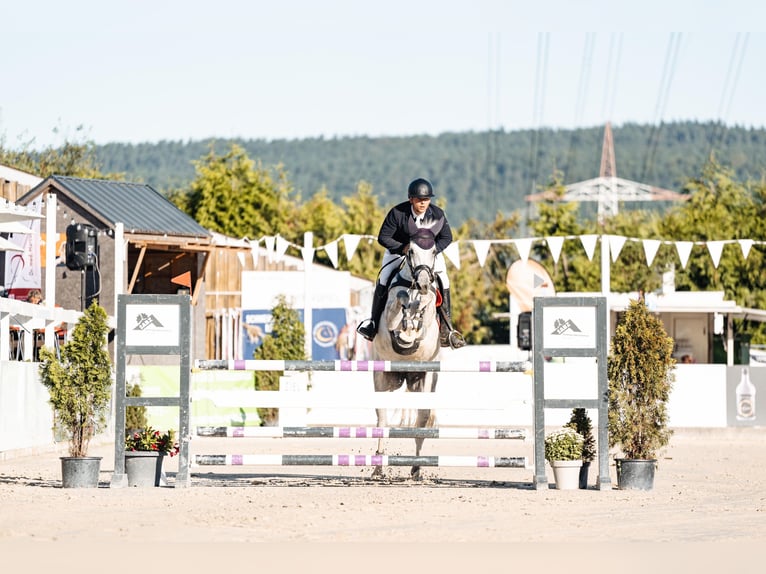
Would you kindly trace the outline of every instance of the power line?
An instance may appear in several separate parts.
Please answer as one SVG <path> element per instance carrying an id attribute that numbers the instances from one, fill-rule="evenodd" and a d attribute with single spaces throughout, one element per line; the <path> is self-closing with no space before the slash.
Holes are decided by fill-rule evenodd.
<path id="1" fill-rule="evenodd" d="M 655 115 L 647 145 L 647 151 L 640 180 L 645 181 L 652 169 L 663 123 L 662 119 L 664 116 L 675 71 L 682 34 L 674 32 L 670 37 L 666 53 L 666 57 L 663 70 L 657 101 L 655 108 Z"/>
<path id="2" fill-rule="evenodd" d="M 749 33 L 745 33 L 742 43 L 740 44 L 741 33 L 737 33 L 732 50 L 719 104 L 718 113 L 720 124 L 712 129 L 709 145 L 708 158 L 712 155 L 716 147 L 720 145 L 728 128 L 726 122 L 730 111 L 743 63 L 749 37 Z"/>

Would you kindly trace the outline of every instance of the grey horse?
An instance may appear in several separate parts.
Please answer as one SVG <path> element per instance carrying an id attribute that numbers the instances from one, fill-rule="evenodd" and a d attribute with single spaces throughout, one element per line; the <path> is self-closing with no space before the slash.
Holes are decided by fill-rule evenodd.
<path id="1" fill-rule="evenodd" d="M 439 327 L 437 316 L 437 292 L 433 270 L 436 254 L 434 235 L 428 229 L 420 229 L 411 240 L 398 272 L 393 275 L 377 335 L 373 341 L 371 352 L 373 360 L 404 361 L 434 361 L 440 352 Z M 438 374 L 434 372 L 415 371 L 411 372 L 377 372 L 373 374 L 375 392 L 396 391 L 406 383 L 407 392 L 435 392 Z M 415 425 L 419 428 L 433 426 L 434 414 L 431 409 L 418 409 Z M 378 427 L 387 427 L 387 408 L 377 408 Z M 420 455 L 424 438 L 416 438 L 416 456 Z M 410 473 L 413 478 L 419 478 L 420 466 L 413 466 Z M 383 439 L 379 439 L 377 454 L 384 454 Z M 382 467 L 375 467 L 373 477 L 382 476 Z"/>

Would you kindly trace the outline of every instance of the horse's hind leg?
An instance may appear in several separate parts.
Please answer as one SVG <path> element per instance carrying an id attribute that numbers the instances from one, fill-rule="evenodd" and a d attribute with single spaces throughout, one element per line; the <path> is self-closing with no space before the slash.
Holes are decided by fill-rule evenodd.
<path id="1" fill-rule="evenodd" d="M 429 372 L 425 373 L 419 373 L 415 383 L 409 388 L 422 392 L 434 392 L 438 375 L 436 373 Z M 418 409 L 416 424 L 416 428 L 428 428 L 433 427 L 435 419 L 435 412 L 431 409 Z M 415 456 L 420 457 L 425 438 L 420 437 L 415 439 Z M 416 466 L 411 467 L 411 478 L 418 480 L 420 477 L 420 466 Z"/>
<path id="2" fill-rule="evenodd" d="M 387 424 L 387 416 L 386 409 L 380 408 L 376 408 L 377 418 L 377 426 L 381 428 L 385 427 Z M 372 478 L 382 478 L 383 474 L 383 470 L 382 466 L 374 466 L 372 474 Z M 378 444 L 376 454 L 380 455 L 384 454 L 384 448 L 383 439 L 382 437 L 378 439 Z"/>

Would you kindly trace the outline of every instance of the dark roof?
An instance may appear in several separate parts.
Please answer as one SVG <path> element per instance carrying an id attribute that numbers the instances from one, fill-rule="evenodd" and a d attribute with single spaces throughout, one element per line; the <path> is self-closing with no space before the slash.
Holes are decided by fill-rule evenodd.
<path id="1" fill-rule="evenodd" d="M 124 233 L 200 237 L 211 238 L 211 233 L 188 215 L 179 209 L 149 185 L 129 182 L 79 178 L 64 176 L 50 176 L 29 192 L 27 196 L 35 195 L 50 185 L 68 197 L 108 225 L 113 226 L 117 223 L 124 223 Z"/>

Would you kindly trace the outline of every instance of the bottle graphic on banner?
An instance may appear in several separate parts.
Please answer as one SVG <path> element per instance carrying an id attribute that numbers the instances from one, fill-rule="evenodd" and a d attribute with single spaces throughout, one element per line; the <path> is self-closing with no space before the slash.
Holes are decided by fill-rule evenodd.
<path id="1" fill-rule="evenodd" d="M 741 377 L 735 391 L 736 395 L 736 418 L 740 421 L 754 421 L 756 417 L 755 406 L 755 397 L 756 391 L 755 387 L 750 380 L 748 367 L 743 367 Z"/>

